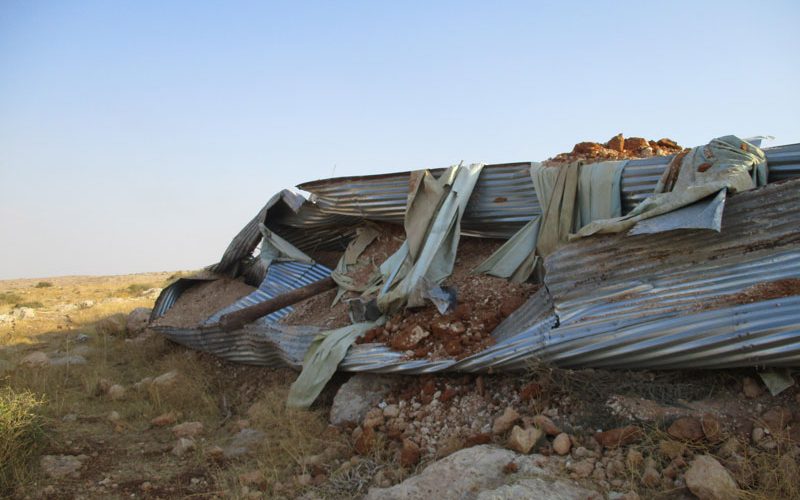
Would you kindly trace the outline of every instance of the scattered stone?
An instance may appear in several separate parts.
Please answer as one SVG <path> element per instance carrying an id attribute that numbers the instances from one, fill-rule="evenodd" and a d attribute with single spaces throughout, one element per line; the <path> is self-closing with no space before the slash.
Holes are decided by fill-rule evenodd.
<path id="1" fill-rule="evenodd" d="M 126 392 L 125 388 L 121 385 L 117 384 L 112 384 L 108 389 L 107 393 L 108 397 L 112 400 L 119 400 L 124 397 Z"/>
<path id="2" fill-rule="evenodd" d="M 703 439 L 705 435 L 703 430 L 703 426 L 700 420 L 694 417 L 682 417 L 673 422 L 670 426 L 667 431 L 669 435 L 676 439 L 684 441 L 699 441 Z"/>
<path id="3" fill-rule="evenodd" d="M 686 449 L 686 444 L 681 442 L 669 440 L 663 440 L 659 442 L 659 452 L 666 458 L 672 460 L 677 458 L 682 457 Z"/>
<path id="4" fill-rule="evenodd" d="M 140 489 L 141 491 L 146 492 L 150 491 L 152 488 L 152 483 L 148 482 L 150 481 L 146 481 L 142 483 L 141 482 Z"/>
<path id="5" fill-rule="evenodd" d="M 788 424 L 792 422 L 792 412 L 788 409 L 784 407 L 773 407 L 761 415 L 760 421 L 763 422 L 765 428 L 769 430 L 773 434 L 779 434 Z"/>
<path id="6" fill-rule="evenodd" d="M 590 476 L 594 470 L 594 463 L 589 459 L 586 459 L 575 462 L 567 462 L 567 469 L 574 474 L 577 478 L 581 479 L 586 478 Z"/>
<path id="7" fill-rule="evenodd" d="M 114 422 L 121 420 L 121 418 L 120 414 L 116 411 L 111 411 L 107 417 L 107 420 Z"/>
<path id="8" fill-rule="evenodd" d="M 77 476 L 78 472 L 83 467 L 83 462 L 87 457 L 83 455 L 78 456 L 70 455 L 46 455 L 41 457 L 40 461 L 40 465 L 45 474 L 52 478 L 61 478 L 67 476 Z"/>
<path id="9" fill-rule="evenodd" d="M 175 455 L 179 457 L 183 456 L 187 452 L 194 450 L 196 445 L 194 440 L 190 438 L 179 438 L 175 446 L 173 447 L 172 452 Z"/>
<path id="10" fill-rule="evenodd" d="M 136 335 L 143 332 L 147 328 L 152 310 L 150 308 L 138 307 L 129 313 L 126 322 L 126 328 L 129 334 Z"/>
<path id="11" fill-rule="evenodd" d="M 251 454 L 259 447 L 266 437 L 263 432 L 253 429 L 244 429 L 233 436 L 228 444 L 223 450 L 224 458 L 228 459 L 235 458 Z"/>
<path id="12" fill-rule="evenodd" d="M 116 314 L 100 319 L 95 325 L 95 329 L 99 334 L 104 335 L 116 336 L 117 335 L 124 335 L 126 330 L 126 323 L 127 319 L 124 314 Z"/>
<path id="13" fill-rule="evenodd" d="M 764 438 L 766 434 L 763 428 L 759 427 L 754 427 L 751 433 L 751 438 L 754 444 L 758 444 Z"/>
<path id="14" fill-rule="evenodd" d="M 508 431 L 520 417 L 519 413 L 511 407 L 507 407 L 502 414 L 494 420 L 492 430 L 494 434 L 502 434 Z"/>
<path id="15" fill-rule="evenodd" d="M 641 428 L 634 426 L 626 426 L 628 427 L 619 428 L 597 433 L 594 436 L 595 440 L 602 446 L 606 448 L 614 448 L 631 444 L 640 440 L 644 436 Z"/>
<path id="16" fill-rule="evenodd" d="M 542 392 L 542 388 L 540 384 L 532 382 L 523 386 L 520 390 L 519 395 L 520 401 L 525 402 L 529 401 L 536 398 L 540 396 Z"/>
<path id="17" fill-rule="evenodd" d="M 365 427 L 358 437 L 356 439 L 354 445 L 355 452 L 361 455 L 367 455 L 374 449 L 376 441 L 375 430 L 371 427 Z"/>
<path id="18" fill-rule="evenodd" d="M 753 399 L 757 398 L 762 395 L 763 389 L 759 383 L 754 379 L 750 377 L 745 377 L 743 380 L 743 392 L 745 396 L 749 399 Z"/>
<path id="19" fill-rule="evenodd" d="M 629 467 L 635 470 L 639 470 L 642 466 L 644 462 L 644 458 L 641 452 L 637 450 L 633 449 L 629 449 L 626 458 L 626 462 Z"/>
<path id="20" fill-rule="evenodd" d="M 392 405 L 387 405 L 383 410 L 383 416 L 386 418 L 396 418 L 400 413 L 399 407 L 397 405 L 391 404 Z"/>
<path id="21" fill-rule="evenodd" d="M 88 309 L 94 306 L 95 305 L 95 301 L 91 300 L 85 300 L 78 303 L 78 308 L 81 309 Z"/>
<path id="22" fill-rule="evenodd" d="M 187 422 L 176 425 L 171 428 L 171 431 L 175 437 L 180 438 L 186 437 L 191 438 L 195 437 L 203 432 L 204 428 L 203 424 L 200 422 L 195 421 L 191 422 Z"/>
<path id="23" fill-rule="evenodd" d="M 532 427 L 525 429 L 515 425 L 512 430 L 507 443 L 509 448 L 523 454 L 528 454 L 543 435 L 543 431 L 535 427 Z"/>
<path id="24" fill-rule="evenodd" d="M 172 370 L 152 379 L 152 386 L 163 389 L 164 388 L 168 388 L 173 386 L 179 382 L 180 375 L 177 370 Z"/>
<path id="25" fill-rule="evenodd" d="M 739 496 L 738 486 L 729 472 L 715 459 L 708 455 L 699 455 L 691 463 L 689 468 L 684 477 L 689 490 L 701 500 L 721 500 L 735 498 Z"/>
<path id="26" fill-rule="evenodd" d="M 44 352 L 40 351 L 35 351 L 23 357 L 20 362 L 23 365 L 31 367 L 40 366 L 47 366 L 50 362 L 49 356 Z"/>
<path id="27" fill-rule="evenodd" d="M 87 361 L 84 356 L 80 355 L 68 355 L 51 359 L 49 363 L 52 366 L 82 365 L 86 365 Z"/>
<path id="28" fill-rule="evenodd" d="M 238 475 L 239 482 L 243 485 L 248 486 L 255 486 L 259 488 L 265 487 L 267 483 L 266 479 L 261 471 L 257 470 L 246 472 Z"/>
<path id="29" fill-rule="evenodd" d="M 384 423 L 384 418 L 383 411 L 379 408 L 371 408 L 367 413 L 364 419 L 362 426 L 365 428 L 374 428 L 379 426 Z"/>
<path id="30" fill-rule="evenodd" d="M 205 455 L 207 459 L 216 462 L 222 461 L 225 457 L 224 451 L 222 447 L 214 445 L 210 447 L 205 450 Z"/>
<path id="31" fill-rule="evenodd" d="M 562 432 L 554 423 L 550 418 L 544 415 L 538 415 L 533 418 L 534 424 L 538 427 L 542 429 L 548 436 L 556 436 Z"/>
<path id="32" fill-rule="evenodd" d="M 150 386 L 153 382 L 154 381 L 153 377 L 145 377 L 140 381 L 133 384 L 134 389 L 138 391 L 141 390 L 145 389 Z"/>
<path id="33" fill-rule="evenodd" d="M 82 333 L 77 335 L 76 340 L 79 343 L 84 343 L 88 341 L 89 339 L 89 335 Z"/>
<path id="34" fill-rule="evenodd" d="M 404 439 L 400 453 L 400 464 L 404 467 L 411 467 L 417 464 L 420 459 L 420 449 L 414 442 L 408 439 Z"/>
<path id="35" fill-rule="evenodd" d="M 721 441 L 723 438 L 723 433 L 722 426 L 718 419 L 709 413 L 705 413 L 701 419 L 701 423 L 704 436 L 710 442 L 715 443 Z"/>
<path id="36" fill-rule="evenodd" d="M 557 435 L 552 444 L 553 449 L 557 454 L 562 455 L 567 455 L 570 451 L 572 445 L 570 437 L 566 433 L 562 433 Z"/>
<path id="37" fill-rule="evenodd" d="M 29 319 L 33 319 L 36 315 L 34 309 L 27 307 L 17 307 L 12 310 L 11 315 L 14 318 L 18 320 Z"/>
<path id="38" fill-rule="evenodd" d="M 654 488 L 658 486 L 661 482 L 661 474 L 654 468 L 650 466 L 646 467 L 642 476 L 642 482 L 646 487 L 650 488 Z"/>
<path id="39" fill-rule="evenodd" d="M 64 415 L 61 420 L 64 422 L 76 422 L 78 417 L 77 414 L 71 413 L 70 414 Z"/>
<path id="40" fill-rule="evenodd" d="M 357 424 L 363 420 L 367 412 L 385 397 L 393 387 L 395 381 L 388 377 L 369 374 L 356 374 L 343 384 L 334 398 L 330 413 L 330 424 L 338 426 L 349 424 Z"/>
<path id="41" fill-rule="evenodd" d="M 173 411 L 170 411 L 154 418 L 150 420 L 151 425 L 157 427 L 162 427 L 173 424 L 177 421 L 178 417 L 177 413 Z"/>

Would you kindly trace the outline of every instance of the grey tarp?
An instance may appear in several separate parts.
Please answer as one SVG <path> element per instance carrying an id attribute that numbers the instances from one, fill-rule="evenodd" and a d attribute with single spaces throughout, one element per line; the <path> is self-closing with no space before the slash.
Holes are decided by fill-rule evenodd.
<path id="1" fill-rule="evenodd" d="M 531 166 L 531 180 L 543 210 L 542 217 L 535 217 L 473 271 L 477 273 L 485 273 L 519 282 L 527 280 L 534 271 L 539 260 L 537 254 L 545 256 L 566 240 L 575 227 L 579 227 L 593 221 L 621 215 L 621 177 L 626 161 L 609 161 L 585 165 L 577 162 L 561 167 L 545 167 L 538 163 Z"/>
<path id="2" fill-rule="evenodd" d="M 711 140 L 707 145 L 694 148 L 686 154 L 677 156 L 664 173 L 656 187 L 654 195 L 646 199 L 625 216 L 592 222 L 578 231 L 572 238 L 578 238 L 600 233 L 612 233 L 624 231 L 634 226 L 637 222 L 670 212 L 689 205 L 724 190 L 734 193 L 749 190 L 767 183 L 767 163 L 765 154 L 758 148 L 734 136 L 725 136 Z"/>
<path id="3" fill-rule="evenodd" d="M 406 305 L 418 306 L 423 304 L 422 287 L 424 283 L 439 283 L 451 274 L 459 241 L 461 219 L 473 189 L 483 168 L 483 164 L 473 164 L 468 167 L 460 166 L 450 167 L 437 180 L 427 171 L 418 174 L 409 196 L 405 224 L 407 238 L 398 251 L 387 259 L 380 268 L 385 283 L 378 296 L 378 305 L 383 312 L 396 312 Z"/>

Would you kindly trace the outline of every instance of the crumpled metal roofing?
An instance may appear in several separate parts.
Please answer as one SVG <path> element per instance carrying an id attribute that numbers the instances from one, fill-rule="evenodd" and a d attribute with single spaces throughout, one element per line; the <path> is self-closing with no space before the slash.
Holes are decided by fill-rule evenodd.
<path id="1" fill-rule="evenodd" d="M 341 370 L 402 373 L 423 373 L 445 371 L 519 370 L 536 358 L 569 367 L 666 368 L 800 365 L 800 296 L 727 306 L 723 299 L 752 285 L 787 278 L 800 278 L 800 179 L 729 196 L 720 233 L 709 231 L 679 231 L 637 236 L 619 235 L 595 236 L 565 245 L 546 258 L 546 285 L 493 332 L 496 344 L 463 360 L 411 360 L 381 344 L 354 345 L 340 366 Z M 363 217 L 399 222 L 397 208 L 401 198 L 404 212 L 408 173 L 314 182 L 299 186 L 317 195 L 315 201 L 300 203 L 298 208 L 263 209 L 256 218 L 293 243 L 275 227 L 297 229 L 296 238 L 328 228 L 328 217 L 343 217 L 339 226 L 349 228 Z M 318 328 L 291 327 L 278 322 L 288 309 L 261 319 L 240 331 L 228 333 L 213 329 L 158 329 L 174 341 L 238 362 L 298 367 Z M 468 208 L 462 233 L 498 236 L 525 222 L 538 208 L 528 173 L 528 164 L 522 163 L 486 167 Z M 331 270 L 319 265 L 279 263 L 271 265 L 258 290 L 208 319 L 207 325 L 224 313 L 261 301 L 328 275 Z M 645 187 L 651 192 L 668 160 L 663 158 L 630 161 L 623 173 L 623 195 L 627 204 L 644 197 Z M 800 144 L 767 149 L 771 182 L 800 176 Z M 161 316 L 194 281 L 186 278 L 163 290 L 152 316 Z M 249 256 L 255 233 L 243 230 L 231 254 Z"/>

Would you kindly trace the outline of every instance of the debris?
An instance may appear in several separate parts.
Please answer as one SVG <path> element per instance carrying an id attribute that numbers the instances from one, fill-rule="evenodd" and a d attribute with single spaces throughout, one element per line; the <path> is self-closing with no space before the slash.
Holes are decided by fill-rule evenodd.
<path id="1" fill-rule="evenodd" d="M 223 448 L 224 458 L 229 459 L 251 454 L 261 445 L 265 438 L 264 433 L 254 429 L 243 429 L 232 437 L 227 446 Z"/>
<path id="2" fill-rule="evenodd" d="M 402 467 L 411 467 L 417 464 L 420 459 L 420 449 L 414 442 L 409 439 L 404 439 L 403 441 L 399 460 Z"/>
<path id="3" fill-rule="evenodd" d="M 158 427 L 162 427 L 174 424 L 177 420 L 178 416 L 176 412 L 170 411 L 170 412 L 162 414 L 150 420 L 151 425 Z"/>
<path id="4" fill-rule="evenodd" d="M 759 383 L 754 379 L 750 377 L 745 377 L 743 380 L 743 392 L 745 396 L 749 399 L 754 399 L 759 397 L 763 392 L 763 390 Z"/>
<path id="5" fill-rule="evenodd" d="M 772 396 L 776 396 L 796 383 L 788 369 L 783 370 L 775 370 L 759 371 L 758 374 L 768 389 Z M 800 289 L 800 280 L 797 280 L 797 288 Z"/>
<path id="6" fill-rule="evenodd" d="M 699 419 L 692 417 L 682 417 L 673 422 L 667 430 L 668 434 L 676 439 L 686 441 L 699 441 L 705 437 L 703 426 Z"/>
<path id="7" fill-rule="evenodd" d="M 626 139 L 621 133 L 613 137 L 604 144 L 592 142 L 583 142 L 576 144 L 570 153 L 561 153 L 547 160 L 545 164 L 554 166 L 579 160 L 590 162 L 609 160 L 616 160 L 636 158 L 643 158 L 675 154 L 683 150 L 676 142 L 669 139 L 662 139 L 658 141 L 647 140 L 639 137 L 631 137 Z"/>

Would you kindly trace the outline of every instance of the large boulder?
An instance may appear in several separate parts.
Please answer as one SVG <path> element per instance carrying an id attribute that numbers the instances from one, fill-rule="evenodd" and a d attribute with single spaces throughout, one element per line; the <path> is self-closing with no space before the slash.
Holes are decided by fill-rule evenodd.
<path id="1" fill-rule="evenodd" d="M 556 480 L 534 477 L 519 480 L 513 484 L 501 486 L 493 490 L 483 491 L 478 494 L 477 500 L 509 500 L 526 499 L 549 500 L 603 500 L 603 495 L 595 491 L 586 489 L 566 480 Z"/>
<path id="2" fill-rule="evenodd" d="M 147 328 L 152 310 L 150 308 L 138 307 L 129 313 L 126 322 L 126 328 L 129 335 L 137 335 L 143 332 Z"/>
<path id="3" fill-rule="evenodd" d="M 583 499 L 592 500 L 604 498 L 598 492 L 582 488 L 572 481 L 551 477 L 542 469 L 532 464 L 542 456 L 528 457 L 491 445 L 482 445 L 460 450 L 430 465 L 418 475 L 390 488 L 371 488 L 365 499 L 411 499 L 428 500 L 432 498 L 441 499 L 489 500 L 502 499 L 531 498 L 550 500 Z M 513 462 L 514 468 L 508 468 Z"/>
<path id="4" fill-rule="evenodd" d="M 356 374 L 341 386 L 334 398 L 330 413 L 330 424 L 338 426 L 350 423 L 357 424 L 361 422 L 368 411 L 380 402 L 392 389 L 396 379 L 390 377 L 370 374 Z"/>

